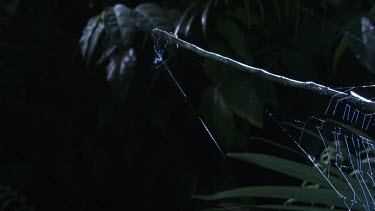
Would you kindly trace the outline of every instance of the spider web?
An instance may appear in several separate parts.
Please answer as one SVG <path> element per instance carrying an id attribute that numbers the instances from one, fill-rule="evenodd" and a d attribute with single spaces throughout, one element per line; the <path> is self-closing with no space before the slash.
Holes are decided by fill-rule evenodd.
<path id="1" fill-rule="evenodd" d="M 374 113 L 370 113 L 356 107 L 356 106 L 346 102 L 346 98 L 339 96 L 335 96 L 326 99 L 324 105 L 318 103 L 318 107 L 321 112 L 309 114 L 309 110 L 305 111 L 306 115 L 303 117 L 292 117 L 288 114 L 283 114 L 272 112 L 264 107 L 249 93 L 248 100 L 252 101 L 258 106 L 262 106 L 266 114 L 306 157 L 327 182 L 329 187 L 334 190 L 343 201 L 343 205 L 349 210 L 356 209 L 371 210 L 375 210 L 375 182 L 373 172 L 373 163 L 375 163 L 375 143 L 369 134 L 372 133 L 374 125 Z M 157 56 L 154 61 L 157 71 L 164 68 L 184 98 L 190 103 L 189 96 L 181 85 L 168 63 L 173 58 L 180 53 L 181 49 L 176 49 L 176 45 L 168 43 L 161 44 L 162 42 L 154 37 L 154 49 Z M 334 89 L 350 94 L 349 97 L 356 96 L 369 101 L 375 96 L 368 96 L 365 98 L 358 94 L 364 90 L 371 90 L 363 93 L 371 93 L 375 85 L 367 85 L 366 86 L 338 87 Z M 221 153 L 225 156 L 224 150 L 221 147 L 220 140 L 215 140 L 215 134 L 212 133 L 202 117 L 198 115 L 197 117 L 211 139 Z M 310 147 L 315 144 L 322 145 L 322 150 L 318 153 Z M 241 88 L 248 84 L 238 84 Z"/>
<path id="2" fill-rule="evenodd" d="M 374 156 L 375 144 L 372 139 L 367 133 L 373 129 L 373 119 L 374 113 L 367 113 L 345 102 L 345 98 L 339 98 L 335 96 L 330 99 L 325 111 L 324 116 L 320 118 L 311 115 L 306 121 L 294 120 L 301 128 L 301 132 L 298 138 L 292 138 L 295 143 L 307 157 L 321 174 L 327 181 L 333 190 L 335 190 L 339 197 L 342 198 L 345 205 L 349 210 L 360 205 L 366 210 L 375 210 L 374 189 L 375 185 L 372 165 Z M 308 134 L 318 134 L 318 139 L 324 147 L 318 159 L 313 153 L 309 151 Z M 337 177 L 346 182 L 345 186 L 337 182 Z M 346 92 L 354 92 L 355 86 Z M 279 123 L 278 124 L 288 133 L 284 126 Z M 270 117 L 273 114 L 269 113 Z"/>

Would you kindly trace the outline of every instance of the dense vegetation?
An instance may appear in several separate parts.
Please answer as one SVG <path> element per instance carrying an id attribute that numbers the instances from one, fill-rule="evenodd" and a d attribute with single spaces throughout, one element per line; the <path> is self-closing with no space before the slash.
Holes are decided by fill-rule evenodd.
<path id="1" fill-rule="evenodd" d="M 6 210 L 16 210 L 21 207 L 30 210 L 199 210 L 214 207 L 246 207 L 265 204 L 286 205 L 297 204 L 306 207 L 345 208 L 334 193 L 317 188 L 319 194 L 313 194 L 304 187 L 317 185 L 320 181 L 310 181 L 307 177 L 315 174 L 307 158 L 294 152 L 298 149 L 268 115 L 267 111 L 300 118 L 317 113 L 329 98 L 276 84 L 260 78 L 240 73 L 232 68 L 198 56 L 193 53 L 171 47 L 165 49 L 165 59 L 172 55 L 167 64 L 190 97 L 184 98 L 163 65 L 155 62 L 154 40 L 151 34 L 153 27 L 175 32 L 178 36 L 206 49 L 272 72 L 301 80 L 310 80 L 334 87 L 340 87 L 373 84 L 375 69 L 375 34 L 373 24 L 375 20 L 375 6 L 373 0 L 333 0 L 303 1 L 299 0 L 235 1 L 224 0 L 166 1 L 157 2 L 97 0 L 76 1 L 41 0 L 37 1 L 7 0 L 0 3 L 0 197 L 0 205 Z M 270 189 L 235 190 L 229 200 L 223 195 L 202 195 L 245 186 L 269 186 Z M 225 152 L 234 152 L 223 158 L 197 117 L 202 118 Z M 275 197 L 280 190 L 302 198 L 298 203 L 287 197 Z M 311 144 L 311 149 L 318 157 L 322 146 Z M 313 195 L 323 195 L 327 200 L 319 201 Z M 287 173 L 296 168 L 300 176 Z M 371 88 L 361 93 L 371 96 Z M 290 186 L 287 191 L 279 186 Z M 261 211 L 267 207 L 256 207 Z M 158 45 L 164 46 L 163 40 Z"/>

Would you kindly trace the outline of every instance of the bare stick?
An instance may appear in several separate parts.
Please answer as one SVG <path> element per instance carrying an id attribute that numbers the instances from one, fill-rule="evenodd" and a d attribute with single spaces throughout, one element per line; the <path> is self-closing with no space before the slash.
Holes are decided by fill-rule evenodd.
<path id="1" fill-rule="evenodd" d="M 173 34 L 159 29 L 154 29 L 152 33 L 154 36 L 164 40 L 178 45 L 178 46 L 194 52 L 202 56 L 234 67 L 244 72 L 257 75 L 266 79 L 283 84 L 289 86 L 306 89 L 322 95 L 325 95 L 333 97 L 337 97 L 349 102 L 357 105 L 364 109 L 375 112 L 375 102 L 369 100 L 359 95 L 354 92 L 347 93 L 339 91 L 323 85 L 310 81 L 305 81 L 305 82 L 292 79 L 279 75 L 268 72 L 265 70 L 247 65 L 227 57 L 211 52 L 205 50 L 195 45 L 185 41 L 177 37 Z"/>

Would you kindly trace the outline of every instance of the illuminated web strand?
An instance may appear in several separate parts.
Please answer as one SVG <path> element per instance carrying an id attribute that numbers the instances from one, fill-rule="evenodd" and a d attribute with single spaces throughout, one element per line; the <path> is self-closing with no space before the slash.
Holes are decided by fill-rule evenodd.
<path id="1" fill-rule="evenodd" d="M 365 137 L 360 136 L 356 140 L 353 133 L 350 138 L 342 133 L 340 128 L 336 126 L 333 132 L 336 148 L 336 162 L 334 164 L 339 171 L 353 193 L 353 198 L 349 200 L 346 196 L 341 193 L 330 180 L 330 176 L 329 173 L 331 164 L 329 161 L 327 175 L 322 171 L 316 160 L 316 158 L 308 153 L 301 144 L 302 136 L 308 122 L 306 122 L 295 120 L 297 122 L 303 124 L 301 134 L 299 140 L 295 140 L 290 134 L 266 108 L 265 110 L 269 115 L 277 124 L 297 145 L 301 150 L 309 159 L 320 173 L 335 191 L 341 199 L 343 198 L 345 206 L 350 210 L 357 204 L 362 204 L 363 210 L 375 210 L 375 205 L 374 194 L 368 185 L 365 177 L 368 176 L 371 183 L 375 186 L 370 159 L 369 153 L 365 150 L 365 156 L 368 162 L 367 164 L 368 168 L 367 172 L 364 173 L 362 162 L 363 159 L 360 153 L 362 146 L 367 149 L 370 147 L 371 151 L 375 149 L 373 142 Z M 357 109 L 353 109 L 349 104 L 345 104 L 345 108 L 343 113 L 341 119 L 347 122 L 356 123 L 361 114 L 363 119 L 361 123 L 361 129 L 365 131 L 369 129 L 373 114 L 363 114 Z M 324 128 L 326 121 L 315 117 L 311 117 L 308 119 L 317 119 L 321 123 L 315 127 L 325 148 L 325 152 L 329 158 L 331 160 L 325 138 L 321 132 Z M 344 137 L 345 146 L 349 161 L 350 166 L 344 166 L 338 161 L 345 156 L 341 153 L 340 142 L 344 142 L 339 137 Z M 349 169 L 354 173 L 355 179 L 358 183 L 354 186 L 344 171 L 344 169 Z M 339 99 L 334 105 L 334 109 L 330 115 L 337 115 L 338 105 L 343 101 Z M 325 112 L 327 116 L 334 98 L 332 97 Z M 355 151 L 356 163 L 354 160 L 350 148 L 351 148 Z M 348 140 L 351 139 L 352 146 L 349 146 Z M 346 91 L 350 91 L 354 89 L 353 87 Z M 357 191 L 362 192 L 359 195 Z"/>
<path id="2" fill-rule="evenodd" d="M 159 51 L 156 43 L 154 43 L 154 49 L 157 55 L 157 58 L 155 58 L 154 63 L 161 62 L 161 63 L 167 71 L 170 76 L 178 88 L 180 92 L 184 97 L 190 105 L 192 107 L 191 103 L 182 87 L 171 71 L 168 67 L 166 61 L 167 60 L 163 60 L 162 55 L 162 51 Z M 204 122 L 202 118 L 198 115 L 197 114 L 198 119 L 213 142 L 223 156 L 226 157 L 225 153 L 224 152 Z M 168 60 L 174 56 L 176 54 L 174 54 L 168 58 Z M 160 66 L 159 64 L 158 68 Z"/>
<path id="3" fill-rule="evenodd" d="M 309 153 L 301 143 L 308 121 L 305 122 L 297 120 L 295 121 L 303 124 L 301 135 L 297 141 L 280 122 L 265 108 L 266 112 L 281 129 L 298 147 L 323 177 L 331 188 L 336 192 L 339 197 L 343 199 L 343 202 L 347 209 L 351 210 L 356 206 L 361 206 L 366 210 L 375 210 L 375 205 L 374 194 L 370 188 L 366 176 L 374 187 L 375 185 L 369 153 L 365 151 L 364 157 L 367 161 L 368 170 L 366 172 L 363 164 L 362 166 L 363 159 L 361 153 L 362 145 L 364 149 L 375 150 L 374 143 L 369 139 L 358 135 L 359 138 L 355 138 L 354 134 L 349 135 L 345 134 L 347 131 L 343 132 L 343 128 L 339 127 L 336 123 L 329 123 L 334 125 L 334 130 L 331 130 L 335 141 L 336 155 L 332 158 L 328 149 L 329 147 L 327 143 L 326 138 L 322 132 L 325 128 L 326 121 L 313 116 L 309 119 L 317 119 L 321 123 L 315 127 L 323 144 L 324 150 L 328 158 L 327 172 L 312 154 Z M 330 115 L 338 117 L 343 121 L 355 124 L 359 121 L 361 130 L 366 131 L 370 128 L 372 120 L 374 114 L 369 114 L 363 113 L 358 109 L 354 108 L 349 104 L 345 104 L 344 112 L 340 114 L 339 109 L 342 103 L 348 99 L 354 99 L 360 101 L 374 103 L 358 94 L 353 89 L 360 88 L 368 88 L 375 87 L 375 85 L 366 85 L 357 87 L 340 87 L 337 89 L 347 89 L 343 92 L 338 92 L 332 95 L 325 112 L 326 116 Z M 348 191 L 339 189 L 335 185 L 330 174 L 331 168 L 337 171 L 336 177 L 340 175 L 348 186 Z M 184 97 L 188 100 L 186 95 L 182 88 L 165 63 L 162 58 L 162 51 L 155 50 L 158 56 L 157 61 L 161 61 Z M 217 147 L 222 151 L 202 119 L 198 116 L 201 123 Z M 348 164 L 342 163 L 342 159 L 347 160 Z M 346 93 L 345 97 L 341 98 L 344 95 L 341 93 Z M 256 101 L 250 96 L 250 100 Z M 334 159 L 334 165 L 330 162 Z"/>
<path id="4" fill-rule="evenodd" d="M 359 135 L 359 138 L 355 138 L 353 133 L 351 139 L 352 144 L 355 151 L 357 164 L 355 166 L 352 156 L 350 152 L 350 147 L 348 143 L 348 136 L 344 135 L 346 147 L 348 152 L 350 163 L 353 171 L 359 184 L 364 197 L 366 202 L 363 205 L 366 210 L 369 210 L 372 205 L 373 210 L 375 207 L 375 203 L 373 195 L 366 182 L 364 177 L 363 170 L 361 152 L 361 146 L 363 146 L 364 150 L 367 150 L 366 144 L 371 146 L 372 150 L 374 145 L 372 141 Z M 361 127 L 362 130 L 367 131 L 369 128 L 370 123 L 372 119 L 373 114 L 363 114 L 363 121 Z M 375 184 L 373 178 L 371 169 L 372 169 L 370 162 L 369 163 L 370 158 L 367 151 L 365 152 L 368 162 L 368 168 L 367 174 L 372 182 L 373 186 Z M 342 119 L 348 121 L 350 120 L 351 111 L 350 113 L 351 106 L 346 103 L 344 113 Z M 354 113 L 353 111 L 351 121 L 352 124 L 355 117 L 355 124 L 361 112 L 357 109 L 354 109 Z M 339 134 L 340 135 L 341 132 L 336 135 L 335 138 L 336 140 Z M 341 169 L 341 167 L 338 168 Z"/>
<path id="5" fill-rule="evenodd" d="M 367 159 L 368 169 L 366 173 L 370 179 L 373 185 L 373 187 L 375 187 L 375 183 L 373 175 L 372 170 L 370 159 L 369 154 L 368 152 L 365 152 Z M 363 147 L 367 149 L 368 146 L 366 147 L 364 142 L 362 142 Z M 370 148 L 371 146 L 374 151 L 374 145 L 370 145 Z"/>
<path id="6" fill-rule="evenodd" d="M 361 149 L 360 145 L 370 144 L 373 150 L 374 148 L 371 140 L 356 140 L 359 142 L 354 144 L 354 136 L 350 138 L 342 133 L 340 127 L 335 127 L 334 138 L 336 142 L 336 161 L 334 165 L 338 170 L 351 191 L 353 195 L 350 199 L 338 189 L 336 188 L 335 184 L 331 182 L 330 169 L 331 163 L 328 164 L 328 172 L 326 173 L 322 170 L 316 158 L 313 156 L 301 145 L 302 135 L 308 122 L 296 121 L 303 124 L 301 135 L 298 140 L 295 140 L 285 127 L 266 109 L 265 110 L 267 113 L 274 121 L 288 136 L 306 156 L 324 178 L 328 184 L 337 194 L 342 199 L 344 204 L 348 210 L 351 210 L 354 206 L 362 204 L 363 209 L 369 211 L 373 209 L 375 205 L 373 194 L 366 183 L 365 178 L 367 174 L 374 185 L 374 180 L 372 176 L 370 161 L 368 163 L 369 169 L 364 176 L 361 161 L 362 159 L 359 153 Z M 340 117 L 343 121 L 356 123 L 361 113 L 358 109 L 354 109 L 349 105 L 345 103 L 344 111 Z M 316 119 L 321 123 L 315 127 L 324 146 L 325 152 L 328 156 L 330 162 L 331 158 L 328 151 L 328 146 L 322 133 L 326 121 L 312 116 L 310 119 Z M 337 99 L 337 102 L 333 103 L 334 97 L 332 97 L 326 111 L 326 115 L 339 115 L 337 109 L 344 99 Z M 341 151 L 340 142 L 344 142 L 350 165 L 349 166 L 345 166 L 339 163 L 339 160 L 345 156 Z M 176 85 L 185 98 L 188 97 L 165 62 L 164 63 L 165 67 Z M 369 114 L 363 114 L 362 129 L 365 130 L 369 129 Z M 201 123 L 215 144 L 220 150 L 222 152 L 214 138 L 202 119 L 198 116 Z M 352 182 L 345 172 L 343 172 L 349 170 L 353 172 L 354 178 L 357 182 L 353 185 Z M 351 147 L 355 150 L 356 162 L 354 160 L 351 154 Z M 162 56 L 159 52 L 157 60 L 164 61 L 160 58 Z M 332 103 L 333 109 L 332 113 L 327 112 L 332 108 L 330 108 Z M 349 146 L 349 139 L 352 143 L 353 146 Z M 249 99 L 256 101 L 250 95 Z M 369 161 L 369 156 L 367 152 L 366 156 Z M 348 91 L 354 90 L 354 88 L 350 88 Z M 344 137 L 344 140 L 343 140 L 339 137 Z"/>
<path id="7" fill-rule="evenodd" d="M 265 79 L 282 84 L 287 86 L 310 90 L 311 91 L 323 95 L 334 96 L 339 95 L 345 98 L 347 101 L 357 105 L 363 108 L 375 111 L 375 102 L 364 100 L 363 99 L 350 94 L 333 89 L 327 86 L 322 85 L 311 81 L 300 81 L 283 76 L 272 73 L 260 68 L 255 67 L 244 64 L 232 59 L 213 52 L 207 51 L 197 46 L 179 38 L 173 34 L 167 32 L 159 29 L 153 29 L 153 36 L 174 44 L 178 46 L 194 52 L 202 56 L 231 66 L 237 69 L 238 71 L 247 73 L 257 75 Z"/>
<path id="8" fill-rule="evenodd" d="M 369 206 L 367 196 L 367 194 L 366 194 L 364 189 L 362 185 L 362 183 L 359 177 L 358 173 L 354 173 L 355 176 L 359 184 L 362 191 L 363 195 L 365 198 L 365 204 L 362 205 L 366 208 L 370 207 Z M 356 170 L 351 154 L 350 149 L 348 142 L 348 136 L 344 135 L 344 138 L 346 146 L 347 152 L 348 150 L 350 164 L 352 167 L 353 171 Z M 366 210 L 368 210 L 367 208 Z"/>
<path id="9" fill-rule="evenodd" d="M 328 150 L 328 147 L 325 140 L 324 136 L 322 134 L 321 130 L 323 130 L 324 124 L 325 122 L 326 124 L 326 121 L 316 118 L 321 122 L 320 126 L 316 126 L 316 128 L 318 132 L 324 146 L 326 153 L 328 157 L 328 159 L 330 162 L 331 158 Z M 328 174 L 327 178 L 329 179 L 331 163 L 329 162 L 328 167 L 327 174 Z"/>
<path id="10" fill-rule="evenodd" d="M 344 203 L 346 207 L 350 210 L 353 205 L 352 203 L 350 206 L 346 203 L 346 196 L 345 196 L 338 191 L 334 185 L 329 179 L 329 176 L 325 176 L 327 175 L 319 168 L 319 166 L 316 161 L 316 158 L 308 153 L 300 144 L 301 139 L 301 135 L 300 138 L 298 141 L 294 139 L 290 133 L 289 133 L 285 127 L 281 125 L 277 119 L 272 115 L 273 114 L 266 109 L 265 110 L 267 113 L 281 129 L 283 131 L 291 138 L 298 147 L 309 159 L 319 172 L 326 180 L 328 183 L 332 188 L 338 195 L 339 197 L 344 199 Z M 355 190 L 354 189 L 350 184 L 345 175 L 340 168 L 339 170 L 342 174 L 346 180 L 349 184 L 351 189 L 352 189 L 353 193 L 355 193 Z M 355 199 L 356 194 L 354 194 L 353 198 L 354 197 Z"/>
<path id="11" fill-rule="evenodd" d="M 306 156 L 324 178 L 332 189 L 336 192 L 339 197 L 343 199 L 344 206 L 345 205 L 349 211 L 356 205 L 362 204 L 363 209 L 368 211 L 373 210 L 374 199 L 370 189 L 366 183 L 361 164 L 361 157 L 358 152 L 361 149 L 360 144 L 372 144 L 371 140 L 362 140 L 355 144 L 354 142 L 354 137 L 352 138 L 353 146 L 357 160 L 356 165 L 353 159 L 348 141 L 348 136 L 342 135 L 341 128 L 335 127 L 334 138 L 336 142 L 336 149 L 338 153 L 336 155 L 336 161 L 334 165 L 338 170 L 353 194 L 351 199 L 346 196 L 339 190 L 336 187 L 330 180 L 330 166 L 332 165 L 329 161 L 328 168 L 328 172 L 326 173 L 322 170 L 316 158 L 306 151 L 304 147 L 301 144 L 302 136 L 308 122 L 296 121 L 303 124 L 301 135 L 298 140 L 295 140 L 285 127 L 266 109 L 265 110 L 267 113 L 274 121 L 288 136 Z M 345 107 L 344 112 L 341 116 L 341 119 L 348 122 L 352 122 L 356 123 L 361 113 L 358 109 L 352 109 L 350 105 L 346 104 Z M 325 120 L 311 116 L 310 119 L 316 119 L 321 123 L 315 127 L 324 146 L 325 152 L 328 156 L 330 162 L 331 159 L 328 150 L 328 146 L 321 131 L 324 129 Z M 348 166 L 344 166 L 339 163 L 340 158 L 344 158 L 339 143 L 344 141 L 339 137 L 344 137 L 345 146 L 350 165 Z M 188 97 L 165 62 L 163 64 L 178 88 L 185 98 Z M 329 115 L 337 115 L 338 106 L 342 103 L 344 99 L 337 99 L 333 106 L 333 111 Z M 221 152 L 222 152 L 216 141 L 202 119 L 198 116 L 201 123 L 209 135 Z M 371 116 L 364 114 L 363 115 L 362 129 L 367 130 L 370 122 L 366 120 Z M 354 177 L 357 182 L 353 185 L 345 172 L 347 170 L 354 172 Z M 370 162 L 369 164 L 369 170 L 366 175 L 369 175 L 371 181 L 374 181 L 372 175 Z M 326 116 L 333 102 L 334 97 L 332 97 L 326 111 Z M 161 58 L 162 54 L 158 53 L 159 60 L 163 62 Z M 353 91 L 353 87 L 345 91 Z M 366 152 L 367 159 L 369 160 L 369 156 Z M 252 97 L 248 98 L 255 101 Z"/>
<path id="12" fill-rule="evenodd" d="M 349 89 L 353 90 L 353 89 L 368 88 L 374 88 L 375 86 L 374 84 L 370 84 L 368 85 L 353 86 L 341 87 L 331 87 L 334 89 L 339 89 L 337 90 L 344 89 Z"/>
<path id="13" fill-rule="evenodd" d="M 160 62 L 160 64 L 154 68 L 157 69 L 160 67 L 165 65 L 165 62 L 166 63 L 178 53 L 179 49 L 177 50 L 175 51 L 177 52 L 175 52 L 166 59 L 165 58 L 164 63 L 160 61 L 163 61 L 161 60 L 160 59 L 159 54 L 157 54 L 158 56 L 156 59 L 155 57 L 154 64 L 156 64 Z"/>

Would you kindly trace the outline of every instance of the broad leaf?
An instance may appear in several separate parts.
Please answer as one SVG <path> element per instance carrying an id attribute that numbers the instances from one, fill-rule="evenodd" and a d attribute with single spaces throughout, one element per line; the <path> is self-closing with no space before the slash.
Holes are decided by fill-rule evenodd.
<path id="1" fill-rule="evenodd" d="M 0 14 L 4 15 L 14 15 L 16 13 L 19 6 L 23 0 L 9 0 L 7 1 L 3 1 L 0 5 Z"/>
<path id="2" fill-rule="evenodd" d="M 242 84 L 239 80 L 227 78 L 229 79 L 223 83 L 222 93 L 225 100 L 233 112 L 242 118 L 245 119 L 257 127 L 262 128 L 263 126 L 263 103 L 259 99 L 255 90 L 252 84 Z"/>
<path id="3" fill-rule="evenodd" d="M 132 81 L 134 73 L 136 61 L 136 57 L 134 49 L 130 47 L 130 49 L 124 52 L 118 54 L 114 54 L 110 59 L 109 63 L 106 69 L 107 73 L 106 78 L 110 83 L 115 92 L 117 93 L 120 98 L 124 97 L 127 93 L 129 87 Z"/>
<path id="4" fill-rule="evenodd" d="M 208 13 L 214 1 L 212 0 L 211 0 L 207 2 L 202 14 L 201 19 L 202 31 L 204 36 L 207 37 L 207 25 Z"/>
<path id="5" fill-rule="evenodd" d="M 244 33 L 240 26 L 235 22 L 230 19 L 227 18 L 223 19 L 223 18 L 217 20 L 216 25 L 218 32 L 225 40 L 225 41 L 229 43 L 233 51 L 237 53 L 238 55 L 242 56 L 246 56 L 247 51 L 248 53 L 247 47 L 246 38 Z"/>
<path id="6" fill-rule="evenodd" d="M 348 46 L 348 40 L 346 36 L 343 36 L 335 51 L 333 59 L 332 72 L 336 71 L 337 66 L 341 60 L 344 54 L 345 53 Z"/>
<path id="7" fill-rule="evenodd" d="M 201 99 L 199 108 L 202 114 L 203 119 L 207 124 L 209 128 L 212 128 L 212 131 L 211 131 L 217 140 L 223 140 L 225 144 L 232 145 L 234 140 L 235 134 L 235 130 L 234 119 L 233 114 L 224 100 L 220 92 L 218 87 L 211 86 L 205 90 L 203 94 Z"/>
<path id="8" fill-rule="evenodd" d="M 335 142 L 331 141 L 331 138 L 335 138 L 330 136 L 332 134 L 325 135 L 324 131 L 321 129 L 319 129 L 322 123 L 319 119 L 314 118 L 310 118 L 306 121 L 305 125 L 300 123 L 298 125 L 294 123 L 287 122 L 283 122 L 283 125 L 285 125 L 289 126 L 294 129 L 298 130 L 298 131 L 291 133 L 294 138 L 294 140 L 298 142 L 302 148 L 303 148 L 311 155 L 317 155 L 321 153 L 321 151 L 322 147 L 327 146 L 334 146 L 333 143 Z M 321 135 L 323 135 L 324 139 L 322 139 Z"/>
<path id="9" fill-rule="evenodd" d="M 109 42 L 109 46 L 117 45 L 121 45 L 125 47 L 129 47 L 132 43 L 135 36 L 136 28 L 134 23 L 134 19 L 132 17 L 132 10 L 124 5 L 118 4 L 113 7 L 107 8 L 103 13 L 103 17 L 107 38 Z"/>
<path id="10" fill-rule="evenodd" d="M 229 157 L 240 160 L 250 163 L 258 165 L 268 169 L 276 171 L 293 177 L 301 180 L 305 180 L 328 188 L 332 188 L 331 186 L 324 177 L 318 170 L 306 165 L 293 161 L 273 156 L 264 154 L 250 153 L 229 153 L 228 156 Z M 343 192 L 347 192 L 346 197 L 351 191 L 350 186 L 341 180 L 338 179 L 331 176 L 330 181 L 335 187 L 338 191 Z"/>
<path id="11" fill-rule="evenodd" d="M 286 125 L 298 130 L 304 135 L 308 135 L 312 137 L 316 140 L 321 141 L 321 137 L 316 129 L 316 128 L 311 129 L 311 130 L 305 127 L 296 125 L 296 124 L 288 122 L 282 122 L 284 126 L 285 125 Z M 333 142 L 329 139 L 325 138 L 325 143 L 326 141 L 327 145 L 332 145 Z M 320 148 L 322 143 L 320 141 Z M 298 135 L 301 136 L 301 134 Z M 314 143 L 316 143 L 315 140 Z"/>
<path id="12" fill-rule="evenodd" d="M 104 49 L 104 53 L 103 51 L 100 58 L 97 62 L 97 64 L 101 64 L 109 59 L 116 50 L 119 47 L 115 45 L 110 47 L 108 47 L 105 51 Z"/>
<path id="13" fill-rule="evenodd" d="M 287 210 L 292 211 L 290 210 L 301 211 L 346 211 L 346 209 L 328 208 L 324 208 L 308 206 L 289 205 L 260 205 L 258 206 L 252 206 L 250 207 L 258 208 L 276 210 Z"/>
<path id="14" fill-rule="evenodd" d="M 305 157 L 305 154 L 301 153 L 301 152 L 294 149 L 283 144 L 280 144 L 275 141 L 260 137 L 250 137 L 251 140 L 260 141 L 264 142 L 268 144 L 273 145 L 273 146 L 286 151 L 291 152 L 295 154 L 300 156 Z"/>
<path id="15" fill-rule="evenodd" d="M 302 187 L 284 186 L 256 186 L 254 187 L 245 187 L 224 191 L 209 195 L 194 195 L 193 197 L 198 199 L 207 200 L 216 200 L 236 198 L 253 197 L 261 197 L 285 199 L 294 199 L 299 201 L 319 203 L 341 207 L 345 207 L 344 199 L 340 198 L 335 191 L 327 189 L 309 188 Z"/>
<path id="16" fill-rule="evenodd" d="M 171 21 L 167 12 L 155 4 L 151 3 L 145 3 L 139 5 L 135 8 L 133 12 L 136 26 L 144 31 L 150 32 L 155 28 L 157 28 L 168 31 L 171 31 L 172 27 Z"/>
<path id="17" fill-rule="evenodd" d="M 354 134 L 359 137 L 362 137 L 368 140 L 373 140 L 373 139 L 370 135 L 365 132 L 364 132 L 361 130 L 347 124 L 343 123 L 330 119 L 326 120 L 330 122 L 331 122 L 340 126 L 348 130 Z M 369 121 L 371 121 L 370 119 Z"/>
<path id="18" fill-rule="evenodd" d="M 88 23 L 86 27 L 84 28 L 82 37 L 80 39 L 81 50 L 82 54 L 85 59 L 87 64 L 89 64 L 96 48 L 97 48 L 98 42 L 104 30 L 104 26 L 101 21 L 99 16 L 94 16 L 96 17 L 91 18 Z"/>
<path id="19" fill-rule="evenodd" d="M 210 60 L 205 60 L 205 73 L 215 82 L 220 85 L 222 96 L 226 103 L 233 113 L 248 121 L 252 124 L 260 128 L 263 127 L 263 101 L 261 101 L 257 95 L 257 91 L 253 86 L 251 78 L 227 66 L 219 65 L 217 63 Z"/>
<path id="20" fill-rule="evenodd" d="M 356 18 L 349 23 L 348 30 L 350 32 L 348 36 L 349 45 L 350 47 L 361 64 L 365 66 L 371 73 L 375 73 L 375 31 L 374 26 L 369 19 L 363 17 L 361 18 Z"/>
<path id="21" fill-rule="evenodd" d="M 82 37 L 80 38 L 81 52 L 84 57 L 88 56 L 87 55 L 87 51 L 89 47 L 91 37 L 93 32 L 98 24 L 99 21 L 97 16 L 91 18 L 88 22 L 85 28 L 84 28 Z"/>

